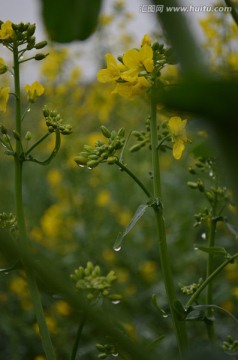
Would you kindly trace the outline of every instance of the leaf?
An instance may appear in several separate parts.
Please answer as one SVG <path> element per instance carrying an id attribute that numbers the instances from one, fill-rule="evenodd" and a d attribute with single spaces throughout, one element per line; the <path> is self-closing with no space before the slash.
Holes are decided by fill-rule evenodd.
<path id="1" fill-rule="evenodd" d="M 229 316 L 238 324 L 238 319 L 231 313 L 225 309 L 219 306 L 213 304 L 209 305 L 196 305 L 191 307 L 191 312 L 194 311 L 198 311 L 196 310 L 203 311 L 211 308 L 212 309 L 219 310 L 225 313 Z"/>
<path id="2" fill-rule="evenodd" d="M 221 254 L 225 256 L 226 257 L 230 257 L 230 254 L 224 249 L 226 248 L 220 247 L 210 247 L 200 246 L 196 246 L 196 248 L 204 252 L 211 254 Z"/>
<path id="3" fill-rule="evenodd" d="M 231 233 L 237 237 L 238 237 L 238 232 L 234 226 L 227 222 L 225 222 L 228 229 Z"/>
<path id="4" fill-rule="evenodd" d="M 42 0 L 42 10 L 43 20 L 51 40 L 62 43 L 66 43 L 78 40 L 85 40 L 93 33 L 97 25 L 97 21 L 101 6 L 103 0 L 92 0 L 89 2 L 86 0 Z"/>
<path id="5" fill-rule="evenodd" d="M 4 274 L 6 275 L 10 272 L 20 267 L 21 265 L 22 264 L 18 261 L 17 263 L 12 266 L 8 268 L 0 269 L 0 274 Z"/>
<path id="6" fill-rule="evenodd" d="M 148 204 L 141 204 L 137 209 L 131 221 L 123 233 L 119 233 L 117 238 L 113 247 L 115 251 L 116 251 L 120 250 L 121 246 L 121 244 L 125 236 L 131 231 L 138 221 L 144 214 L 146 210 L 150 205 Z"/>
<path id="7" fill-rule="evenodd" d="M 147 347 L 149 349 L 153 349 L 156 345 L 160 344 L 160 343 L 165 337 L 165 335 L 162 335 L 160 336 L 149 344 Z"/>

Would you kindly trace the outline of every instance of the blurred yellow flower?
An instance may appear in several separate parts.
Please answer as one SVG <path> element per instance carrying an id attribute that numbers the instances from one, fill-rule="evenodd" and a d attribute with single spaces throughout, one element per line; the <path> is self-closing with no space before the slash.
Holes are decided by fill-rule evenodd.
<path id="1" fill-rule="evenodd" d="M 101 207 L 107 206 L 110 203 L 111 199 L 111 193 L 107 190 L 101 190 L 103 191 L 99 192 L 96 198 L 96 205 L 100 206 Z"/>
<path id="2" fill-rule="evenodd" d="M 57 326 L 57 322 L 56 321 L 52 316 L 46 315 L 45 318 L 47 325 L 48 328 L 50 333 L 55 334 L 58 332 Z M 35 323 L 34 326 L 34 328 L 37 334 L 40 335 L 39 327 L 37 323 Z"/>
<path id="3" fill-rule="evenodd" d="M 0 40 L 7 40 L 13 36 L 14 32 L 13 28 L 12 27 L 12 22 L 8 20 L 6 22 L 1 25 L 0 32 Z"/>
<path id="4" fill-rule="evenodd" d="M 62 300 L 59 300 L 55 302 L 54 307 L 57 312 L 61 315 L 64 316 L 68 316 L 70 314 L 71 310 L 71 309 L 69 305 L 66 301 Z"/>
<path id="5" fill-rule="evenodd" d="M 38 355 L 33 359 L 36 360 L 46 360 L 46 358 L 42 355 Z"/>
<path id="6" fill-rule="evenodd" d="M 0 111 L 5 112 L 6 112 L 6 108 L 9 97 L 10 89 L 10 87 L 3 87 L 1 88 L 0 89 Z"/>
<path id="7" fill-rule="evenodd" d="M 30 85 L 28 84 L 25 85 L 24 88 L 28 96 L 28 100 L 33 103 L 34 101 L 35 103 L 36 99 L 44 93 L 44 87 L 37 81 L 36 81 Z"/>
<path id="8" fill-rule="evenodd" d="M 8 69 L 7 65 L 5 63 L 4 59 L 0 57 L 0 75 L 6 73 L 6 72 Z"/>
<path id="9" fill-rule="evenodd" d="M 185 146 L 184 144 L 189 141 L 188 140 L 185 127 L 186 127 L 187 120 L 183 120 L 179 117 L 171 117 L 168 123 L 168 127 L 170 132 L 172 136 L 173 148 L 173 155 L 176 160 L 180 159 L 184 150 Z"/>
<path id="10" fill-rule="evenodd" d="M 62 180 L 62 178 L 61 174 L 58 169 L 51 169 L 47 174 L 47 180 L 50 185 L 54 187 L 60 184 Z"/>
<path id="11" fill-rule="evenodd" d="M 18 276 L 10 280 L 9 287 L 12 292 L 19 296 L 22 296 L 26 294 L 27 290 L 27 285 L 26 280 L 21 277 Z"/>

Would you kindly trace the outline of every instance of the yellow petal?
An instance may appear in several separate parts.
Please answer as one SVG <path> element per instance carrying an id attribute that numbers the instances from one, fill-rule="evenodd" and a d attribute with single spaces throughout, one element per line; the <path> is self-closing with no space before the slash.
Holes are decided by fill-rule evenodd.
<path id="1" fill-rule="evenodd" d="M 180 139 L 179 139 L 175 141 L 173 145 L 173 155 L 175 159 L 179 160 L 181 157 L 185 147 L 184 144 L 184 142 Z"/>
<path id="2" fill-rule="evenodd" d="M 117 83 L 116 87 L 115 88 L 112 93 L 116 93 L 124 97 L 128 98 L 132 98 L 132 84 L 128 82 L 124 83 Z"/>
<path id="3" fill-rule="evenodd" d="M 148 72 L 152 72 L 154 68 L 153 61 L 153 51 L 151 47 L 147 44 L 144 44 L 140 50 L 140 59 L 143 64 Z"/>
<path id="4" fill-rule="evenodd" d="M 177 136 L 179 136 L 185 129 L 185 125 L 186 127 L 187 120 L 183 120 L 179 117 L 171 117 L 168 123 L 168 126 L 172 135 Z"/>
<path id="5" fill-rule="evenodd" d="M 0 111 L 5 112 L 6 112 L 6 106 L 9 98 L 10 88 L 11 87 L 2 87 L 4 88 L 0 88 Z"/>
<path id="6" fill-rule="evenodd" d="M 140 66 L 140 58 L 139 51 L 135 49 L 130 49 L 124 54 L 123 59 L 123 63 L 124 63 L 126 67 L 131 68 L 139 68 Z"/>
<path id="7" fill-rule="evenodd" d="M 149 35 L 147 34 L 145 34 L 142 40 L 142 46 L 146 44 L 150 46 L 151 46 L 152 41 Z"/>

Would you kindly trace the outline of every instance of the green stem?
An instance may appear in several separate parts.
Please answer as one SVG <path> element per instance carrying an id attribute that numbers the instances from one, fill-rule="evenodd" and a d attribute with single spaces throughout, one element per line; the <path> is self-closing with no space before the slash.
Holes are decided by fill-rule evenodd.
<path id="1" fill-rule="evenodd" d="M 25 155 L 29 155 L 31 151 L 35 148 L 51 134 L 49 132 L 47 133 L 43 136 L 34 144 L 25 152 Z"/>
<path id="2" fill-rule="evenodd" d="M 30 246 L 29 240 L 27 236 L 23 204 L 22 187 L 22 175 L 23 161 L 21 157 L 22 151 L 21 142 L 16 140 L 15 163 L 15 202 L 17 222 L 18 224 L 19 239 L 18 246 L 25 255 L 29 254 Z M 56 358 L 49 334 L 44 314 L 36 281 L 32 272 L 31 269 L 25 266 L 26 273 L 29 290 L 31 295 L 36 317 L 38 323 L 43 345 L 47 360 L 55 360 Z M 20 81 L 18 45 L 16 43 L 13 49 L 14 65 L 14 81 L 16 100 L 16 130 L 20 138 L 22 133 L 21 124 L 21 104 Z M 22 263 L 25 265 L 23 260 Z"/>
<path id="3" fill-rule="evenodd" d="M 120 168 L 120 169 L 124 171 L 136 182 L 146 195 L 147 197 L 152 198 L 152 196 L 149 191 L 148 191 L 144 185 L 131 170 L 130 170 L 122 163 L 118 160 L 115 162 Z"/>
<path id="4" fill-rule="evenodd" d="M 85 314 L 84 314 L 80 323 L 78 329 L 75 341 L 72 352 L 71 356 L 71 360 L 75 360 L 76 358 L 78 347 L 82 332 L 84 327 L 85 321 Z"/>
<path id="5" fill-rule="evenodd" d="M 208 333 L 208 336 L 212 344 L 213 342 L 214 344 L 215 336 L 214 322 L 213 320 L 208 318 L 212 318 L 214 309 L 210 308 L 209 308 L 207 312 L 207 314 L 208 320 L 206 324 Z M 209 231 L 208 240 L 208 246 L 209 248 L 213 248 L 215 244 L 216 222 L 217 224 L 216 219 L 212 217 Z M 213 252 L 208 254 L 207 267 L 207 272 L 206 276 L 207 278 L 212 274 L 214 265 L 214 256 Z M 210 281 L 207 286 L 206 303 L 208 305 L 213 304 L 213 286 L 212 281 Z"/>
<path id="6" fill-rule="evenodd" d="M 172 275 L 169 256 L 167 245 L 165 226 L 163 211 L 161 191 L 160 169 L 159 160 L 158 144 L 157 127 L 157 118 L 156 120 L 157 112 L 156 87 L 155 85 L 152 86 L 151 101 L 151 116 L 150 120 L 151 132 L 151 147 L 152 157 L 153 179 L 153 187 L 154 197 L 158 205 L 159 206 L 154 206 L 158 235 L 158 241 L 160 256 L 160 262 L 166 291 L 171 314 L 174 327 L 177 339 L 180 355 L 183 355 L 186 351 L 188 347 L 187 333 L 186 332 L 185 321 L 181 321 L 178 316 L 175 310 L 174 305 L 176 298 L 175 290 Z"/>
<path id="7" fill-rule="evenodd" d="M 185 308 L 188 308 L 196 301 L 200 294 L 208 285 L 229 263 L 231 263 L 238 257 L 238 253 L 237 253 L 230 257 L 226 260 L 209 275 L 206 279 L 199 287 L 194 293 L 189 300 L 185 306 Z"/>

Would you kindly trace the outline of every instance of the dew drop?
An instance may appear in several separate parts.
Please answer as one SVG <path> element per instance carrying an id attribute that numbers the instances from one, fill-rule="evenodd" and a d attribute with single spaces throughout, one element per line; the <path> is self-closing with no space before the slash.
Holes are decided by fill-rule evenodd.
<path id="1" fill-rule="evenodd" d="M 206 233 L 202 233 L 201 236 L 202 239 L 206 239 Z"/>
<path id="2" fill-rule="evenodd" d="M 120 300 L 116 300 L 112 301 L 113 304 L 116 305 L 120 303 Z"/>
<path id="3" fill-rule="evenodd" d="M 168 314 L 167 313 L 163 313 L 162 317 L 163 315 L 163 318 L 168 318 Z"/>
<path id="4" fill-rule="evenodd" d="M 117 353 L 113 353 L 112 356 L 117 357 L 118 357 L 119 354 Z"/>
<path id="5" fill-rule="evenodd" d="M 79 167 L 84 168 L 85 166 L 86 165 L 79 164 Z"/>
<path id="6" fill-rule="evenodd" d="M 93 168 L 92 167 L 88 167 L 88 170 L 92 170 Z"/>
<path id="7" fill-rule="evenodd" d="M 210 178 L 211 177 L 214 175 L 213 171 L 210 171 L 209 174 Z"/>
<path id="8" fill-rule="evenodd" d="M 115 252 L 116 251 L 117 252 L 121 250 L 121 246 L 117 246 L 113 248 Z"/>
<path id="9" fill-rule="evenodd" d="M 198 247 L 195 246 L 194 249 L 196 252 L 198 249 Z"/>
<path id="10" fill-rule="evenodd" d="M 31 111 L 30 107 L 28 110 L 27 108 L 27 112 L 30 112 Z"/>

